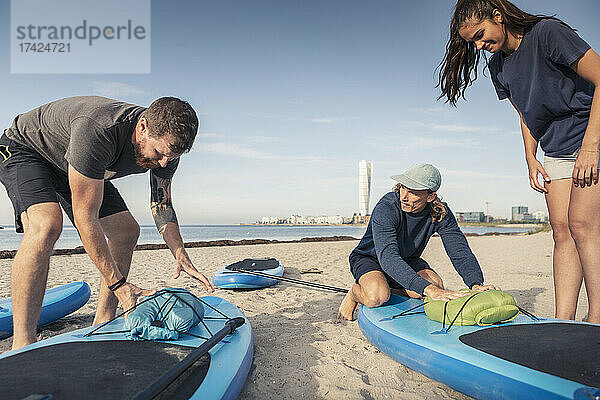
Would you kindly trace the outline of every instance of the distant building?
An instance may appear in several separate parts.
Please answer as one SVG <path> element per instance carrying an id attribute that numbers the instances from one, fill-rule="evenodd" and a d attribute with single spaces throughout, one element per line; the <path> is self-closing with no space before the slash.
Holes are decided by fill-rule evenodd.
<path id="1" fill-rule="evenodd" d="M 457 212 L 456 215 L 458 222 L 484 222 L 486 221 L 486 217 L 484 213 L 485 212 Z"/>
<path id="2" fill-rule="evenodd" d="M 369 206 L 371 185 L 372 169 L 372 163 L 362 159 L 359 163 L 359 214 L 364 216 L 369 214 Z"/>
<path id="3" fill-rule="evenodd" d="M 511 219 L 515 221 L 522 220 L 522 215 L 526 213 L 528 213 L 528 207 L 526 206 L 513 206 L 512 209 L 511 215 Z"/>
<path id="4" fill-rule="evenodd" d="M 538 222 L 548 222 L 549 219 L 548 214 L 546 211 L 539 210 L 532 213 L 533 218 Z"/>
<path id="5" fill-rule="evenodd" d="M 257 222 L 260 224 L 268 224 L 272 225 L 279 224 L 303 225 L 324 224 L 347 224 L 352 223 L 352 218 L 348 217 L 344 217 L 339 215 L 333 216 L 309 216 L 293 215 L 289 217 L 262 217 L 260 221 Z"/>
<path id="6" fill-rule="evenodd" d="M 534 216 L 530 213 L 528 211 L 528 207 L 526 206 L 513 206 L 511 215 L 512 217 L 512 221 L 525 221 L 532 222 L 535 220 Z"/>
<path id="7" fill-rule="evenodd" d="M 370 219 L 370 215 L 364 215 L 356 214 L 357 213 L 353 214 L 351 221 L 352 224 L 361 224 L 368 223 Z"/>

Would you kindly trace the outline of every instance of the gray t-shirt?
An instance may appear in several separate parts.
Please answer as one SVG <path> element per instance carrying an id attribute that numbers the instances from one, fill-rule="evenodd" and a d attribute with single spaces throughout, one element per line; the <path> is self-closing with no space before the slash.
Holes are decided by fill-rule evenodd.
<path id="1" fill-rule="evenodd" d="M 94 179 L 113 179 L 132 174 L 144 173 L 148 170 L 136 164 L 132 137 L 139 117 L 146 108 L 96 96 L 81 96 L 62 99 L 44 105 L 16 117 L 11 127 L 5 131 L 7 137 L 34 150 L 55 166 L 66 173 L 70 164 L 81 174 Z M 167 166 L 153 169 L 153 173 L 163 178 L 171 178 L 178 166 L 179 158 L 167 162 Z"/>

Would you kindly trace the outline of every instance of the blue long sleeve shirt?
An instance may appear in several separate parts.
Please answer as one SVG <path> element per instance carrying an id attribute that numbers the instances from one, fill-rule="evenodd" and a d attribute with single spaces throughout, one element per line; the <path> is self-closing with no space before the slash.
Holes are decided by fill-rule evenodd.
<path id="1" fill-rule="evenodd" d="M 398 193 L 390 192 L 383 196 L 374 208 L 365 234 L 352 254 L 374 257 L 378 260 L 384 272 L 404 287 L 421 294 L 430 283 L 415 272 L 404 259 L 420 257 L 432 235 L 437 232 L 441 238 L 446 252 L 456 270 L 468 287 L 484 282 L 483 274 L 476 258 L 472 252 L 464 235 L 460 229 L 453 214 L 445 203 L 447 214 L 440 222 L 433 222 L 430 215 L 431 209 L 428 204 L 423 211 L 416 213 L 410 213 L 402 211 Z"/>

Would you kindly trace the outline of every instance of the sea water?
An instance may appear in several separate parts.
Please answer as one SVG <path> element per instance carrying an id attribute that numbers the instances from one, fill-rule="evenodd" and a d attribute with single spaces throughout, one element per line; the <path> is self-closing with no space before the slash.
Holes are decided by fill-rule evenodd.
<path id="1" fill-rule="evenodd" d="M 307 237 L 348 236 L 361 238 L 367 226 L 354 225 L 342 226 L 290 226 L 268 225 L 185 225 L 180 227 L 181 232 L 184 242 L 223 240 L 259 239 L 282 240 L 296 240 Z M 15 232 L 14 227 L 6 227 L 0 230 L 0 250 L 14 250 L 18 248 L 22 235 Z M 77 232 L 74 227 L 65 227 L 55 247 L 61 249 L 73 248 L 82 245 Z M 493 232 L 504 233 L 526 232 L 532 228 L 514 227 L 467 227 L 461 228 L 463 232 L 481 234 Z M 164 243 L 155 226 L 142 226 L 138 244 Z"/>

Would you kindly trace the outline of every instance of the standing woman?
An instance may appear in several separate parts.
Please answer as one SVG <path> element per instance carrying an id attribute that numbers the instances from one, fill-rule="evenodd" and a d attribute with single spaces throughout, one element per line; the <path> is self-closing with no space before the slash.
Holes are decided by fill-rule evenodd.
<path id="1" fill-rule="evenodd" d="M 531 188 L 545 194 L 554 240 L 553 268 L 555 292 L 555 314 L 557 318 L 574 319 L 582 280 L 585 281 L 589 305 L 588 322 L 600 323 L 600 187 L 598 183 L 598 167 L 600 136 L 600 92 L 594 89 L 600 85 L 600 57 L 573 29 L 557 18 L 526 13 L 507 0 L 458 0 L 450 26 L 450 37 L 444 58 L 440 65 L 439 86 L 446 101 L 455 106 L 459 98 L 464 96 L 465 90 L 477 77 L 477 66 L 483 49 L 493 54 L 488 63 L 491 79 L 500 100 L 508 99 L 519 113 Z M 544 165 L 535 159 L 538 143 L 544 152 Z M 538 179 L 540 174 L 544 179 L 542 186 Z"/>

